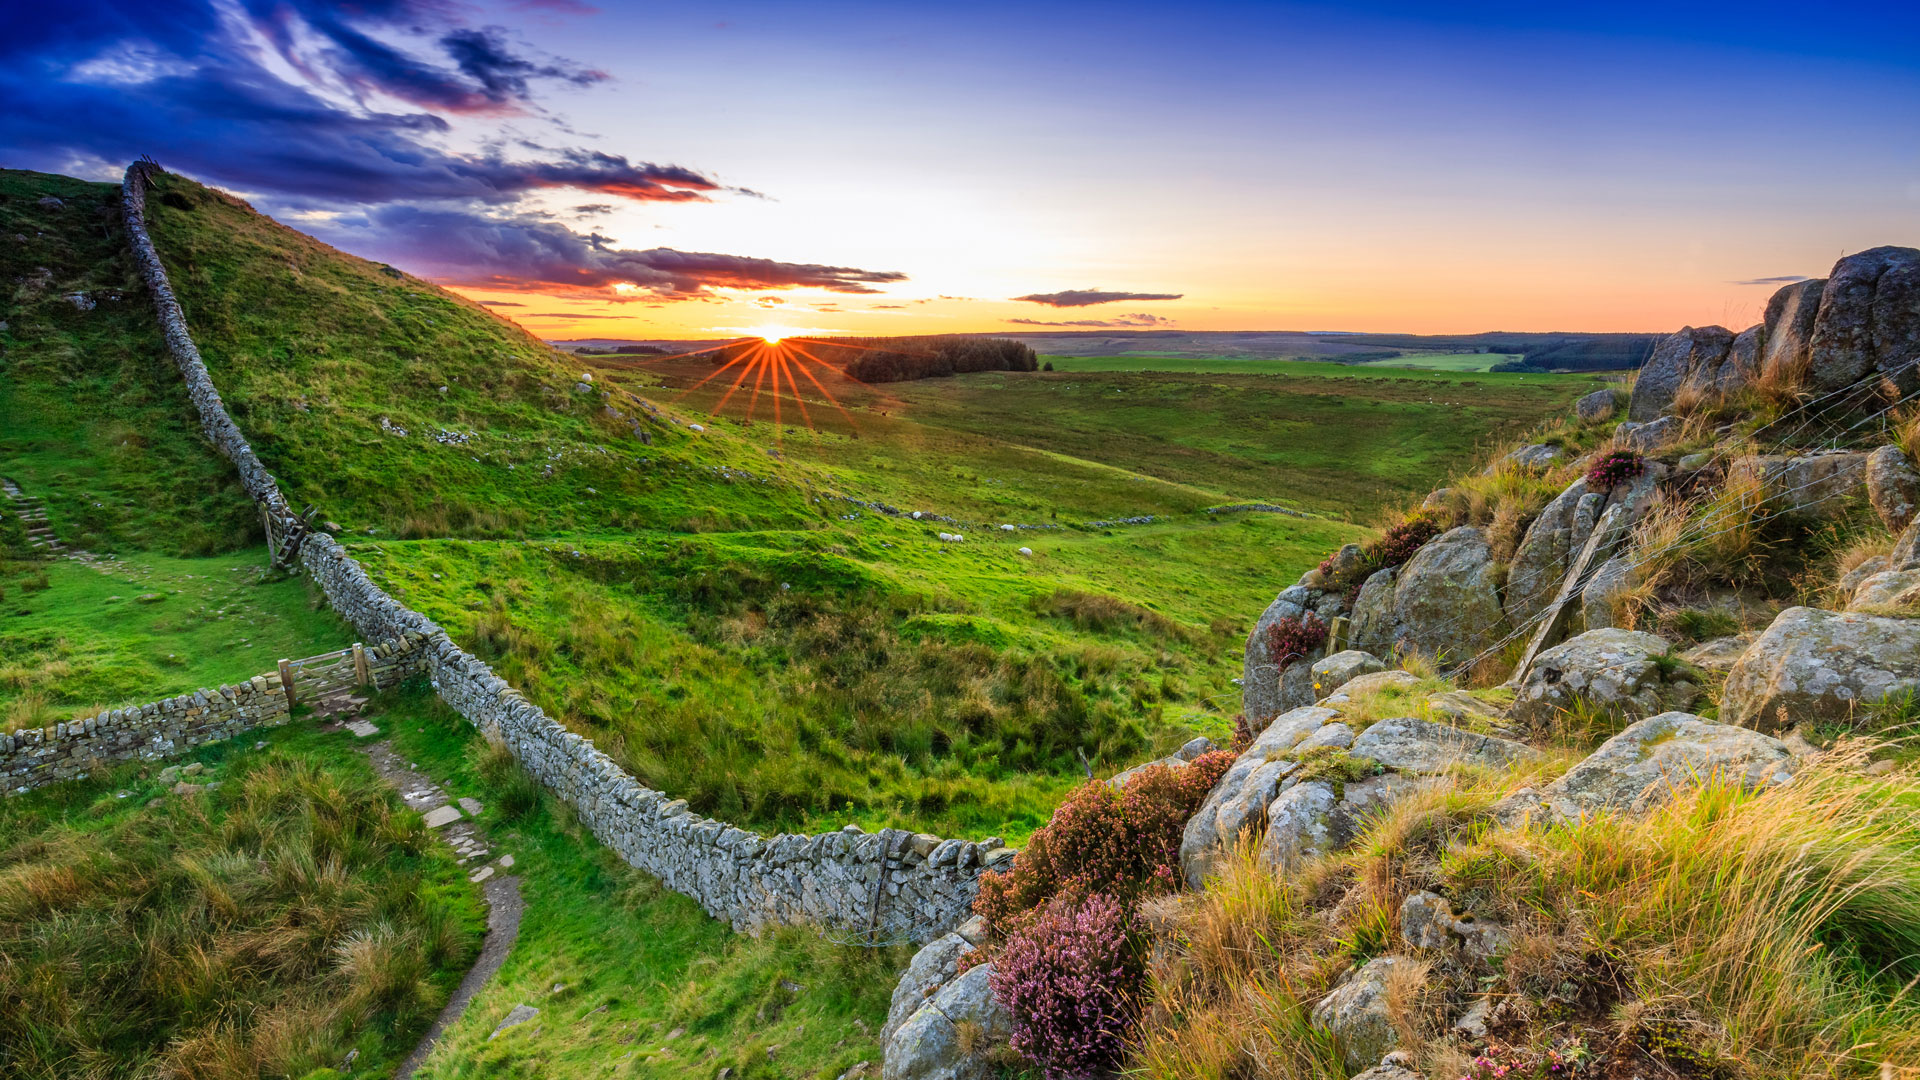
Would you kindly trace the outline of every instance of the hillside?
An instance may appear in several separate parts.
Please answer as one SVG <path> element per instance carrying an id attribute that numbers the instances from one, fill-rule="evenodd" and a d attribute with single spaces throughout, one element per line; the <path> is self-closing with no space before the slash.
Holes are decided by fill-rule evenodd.
<path id="1" fill-rule="evenodd" d="M 159 173 L 148 206 L 154 241 L 226 406 L 296 506 L 307 502 L 376 579 L 644 783 L 717 817 L 759 829 L 833 830 L 848 823 L 1020 840 L 1090 768 L 1107 772 L 1171 750 L 1197 734 L 1231 738 L 1241 612 L 1333 548 L 1368 537 L 1379 495 L 1406 496 L 1471 463 L 1476 447 L 1529 426 L 1588 386 L 1482 377 L 1450 398 L 1411 378 L 1186 387 L 1123 382 L 1081 395 L 1072 381 L 1034 381 L 1054 399 L 1049 420 L 998 371 L 874 389 L 848 379 L 841 404 L 775 392 L 786 422 L 724 414 L 639 358 L 594 357 L 591 369 L 448 292 L 325 247 L 185 178 Z M 301 580 L 240 571 L 266 564 L 256 517 L 197 429 L 123 253 L 112 187 L 7 172 L 4 224 L 37 242 L 8 256 L 16 290 L 4 315 L 5 470 L 73 558 L 37 546 L 19 504 L 0 513 L 11 546 L 0 583 L 13 614 L 0 634 L 12 728 L 34 728 L 269 670 L 274 659 L 344 647 L 352 638 Z M 479 1060 L 573 1060 L 644 1024 L 663 1041 L 679 1024 L 699 1032 L 702 1061 L 766 1062 L 766 1046 L 788 1047 L 781 1069 L 874 1058 L 884 982 L 838 951 L 739 946 L 683 899 L 616 865 L 561 802 L 530 793 L 475 732 L 414 694 L 384 695 L 368 713 L 410 756 L 500 797 L 479 820 L 521 847 L 535 937 L 527 967 L 503 971 L 497 993 L 530 995 L 545 984 L 687 986 L 685 997 L 622 1002 L 587 1035 L 542 1026 L 484 1048 L 487 1022 L 475 1016 L 450 1034 Z M 1307 401 L 1400 433 L 1386 473 L 1272 453 L 1313 426 Z M 626 912 L 621 934 L 673 927 L 670 943 L 616 957 L 595 950 L 609 903 Z M 1261 393 L 1297 413 L 1294 431 L 1246 431 Z M 832 985 L 807 1007 L 764 996 L 787 978 Z M 1143 436 L 1104 450 L 1098 432 L 1127 425 Z M 857 1019 L 869 1029 L 851 1045 L 822 1036 Z M 1148 412 L 1128 412 L 1127 394 L 1152 388 Z M 803 402 L 821 418 L 816 428 L 791 423 Z M 1452 417 L 1445 439 L 1420 434 Z"/>

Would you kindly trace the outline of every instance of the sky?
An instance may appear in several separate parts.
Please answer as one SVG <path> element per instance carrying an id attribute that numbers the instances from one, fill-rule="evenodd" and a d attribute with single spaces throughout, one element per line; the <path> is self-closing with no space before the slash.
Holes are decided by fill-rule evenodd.
<path id="1" fill-rule="evenodd" d="M 762 333 L 900 334 L 1126 328 L 1464 333 L 1492 330 L 1665 331 L 1687 324 L 1751 325 L 1781 282 L 1824 274 L 1840 255 L 1883 244 L 1920 245 L 1920 4 L 1663 4 L 817 3 L 588 4 L 579 0 L 108 0 L 0 10 L 0 164 L 111 180 L 136 155 L 240 195 L 294 228 L 453 288 L 548 338 L 710 338 Z"/>

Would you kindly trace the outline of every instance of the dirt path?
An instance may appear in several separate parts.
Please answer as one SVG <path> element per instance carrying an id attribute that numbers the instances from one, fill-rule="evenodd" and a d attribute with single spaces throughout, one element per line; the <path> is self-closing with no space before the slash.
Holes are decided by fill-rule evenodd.
<path id="1" fill-rule="evenodd" d="M 482 807 L 472 799 L 454 800 L 443 788 L 397 755 L 385 740 L 364 747 L 380 776 L 399 791 L 408 805 L 423 812 L 439 838 L 460 854 L 463 865 L 475 866 L 468 878 L 481 883 L 488 905 L 488 926 L 480 953 L 439 1015 L 394 1074 L 394 1080 L 407 1080 L 423 1063 L 446 1030 L 462 1016 L 468 1005 L 505 961 L 517 937 L 524 906 L 517 877 L 497 872 L 512 866 L 511 855 L 489 862 L 485 838 L 476 830 L 472 818 Z M 361 725 L 363 721 L 350 721 L 340 729 L 345 733 Z"/>

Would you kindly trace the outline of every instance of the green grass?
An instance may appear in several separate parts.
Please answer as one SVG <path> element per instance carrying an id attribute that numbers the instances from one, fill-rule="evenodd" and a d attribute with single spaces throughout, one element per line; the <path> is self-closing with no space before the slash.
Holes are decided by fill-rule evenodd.
<path id="1" fill-rule="evenodd" d="M 237 681 L 273 669 L 279 659 L 308 656 L 344 647 L 355 639 L 351 628 L 323 607 L 303 579 L 269 576 L 264 549 L 252 548 L 226 555 L 196 559 L 144 553 L 96 568 L 68 559 L 0 564 L 0 717 L 0 728 L 30 727 Z"/>
<path id="2" fill-rule="evenodd" d="M 1517 354 L 1471 353 L 1408 353 L 1398 358 L 1366 362 L 1365 366 L 1429 369 L 1458 372 L 1487 372 L 1492 365 L 1517 358 Z"/>
<path id="3" fill-rule="evenodd" d="M 476 793 L 488 806 L 479 819 L 497 852 L 514 854 L 526 905 L 518 942 L 504 965 L 445 1036 L 418 1076 L 425 1080 L 479 1077 L 708 1077 L 727 1067 L 737 1078 L 837 1076 L 860 1061 L 871 1061 L 876 1076 L 880 1057 L 877 1039 L 895 981 L 911 954 L 910 948 L 861 949 L 837 946 L 805 930 L 774 931 L 757 938 L 739 935 L 598 845 L 563 804 L 544 794 L 515 816 L 491 797 L 500 785 L 485 778 L 491 754 L 473 728 L 418 686 L 378 701 L 381 724 L 405 756 L 457 794 Z M 489 1039 L 498 1022 L 519 1002 L 541 1008 L 540 1018 Z"/>
<path id="4" fill-rule="evenodd" d="M 1398 358 L 1349 364 L 1306 358 L 1250 357 L 1219 356 L 1197 357 L 1143 354 L 1091 357 L 1041 355 L 1041 363 L 1053 363 L 1055 373 L 1116 372 L 1147 372 L 1201 374 L 1368 374 L 1368 368 L 1403 367 L 1455 372 L 1484 372 L 1490 365 L 1512 358 L 1504 354 L 1468 353 L 1408 353 Z"/>
<path id="5" fill-rule="evenodd" d="M 477 888 L 343 735 L 298 723 L 197 750 L 187 758 L 206 767 L 189 781 L 218 783 L 192 795 L 170 795 L 155 765 L 127 764 L 103 776 L 0 801 L 0 1012 L 0 1075 L 8 1078 L 191 1076 L 213 1080 L 302 1075 L 358 1052 L 355 1074 L 378 1075 L 404 1057 L 472 960 L 484 922 Z"/>

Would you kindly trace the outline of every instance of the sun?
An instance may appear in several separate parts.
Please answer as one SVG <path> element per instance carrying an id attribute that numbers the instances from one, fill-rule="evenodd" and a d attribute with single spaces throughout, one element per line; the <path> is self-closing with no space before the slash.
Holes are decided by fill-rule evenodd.
<path id="1" fill-rule="evenodd" d="M 788 325 L 770 324 L 763 324 L 753 328 L 749 332 L 751 336 L 759 338 L 767 345 L 778 345 L 785 339 L 797 336 L 804 331 Z"/>

